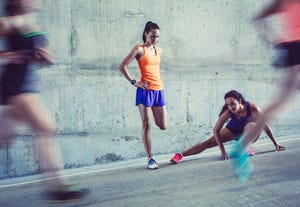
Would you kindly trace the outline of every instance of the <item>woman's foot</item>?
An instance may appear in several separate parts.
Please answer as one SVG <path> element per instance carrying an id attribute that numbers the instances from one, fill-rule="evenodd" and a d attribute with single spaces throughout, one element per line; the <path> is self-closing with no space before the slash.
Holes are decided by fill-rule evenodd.
<path id="1" fill-rule="evenodd" d="M 175 164 L 179 164 L 177 163 L 181 162 L 182 158 L 183 160 L 183 155 L 180 153 L 175 153 L 175 154 L 171 159 L 170 161 Z"/>
<path id="2" fill-rule="evenodd" d="M 253 147 L 252 148 L 252 144 L 248 149 L 247 154 L 249 156 L 254 156 L 255 155 L 255 151 Z"/>
<path id="3" fill-rule="evenodd" d="M 159 168 L 156 162 L 153 158 L 150 158 L 148 161 L 148 167 L 147 168 L 151 170 L 154 170 Z"/>
<path id="4" fill-rule="evenodd" d="M 47 190 L 43 193 L 42 194 L 42 198 L 48 200 L 52 201 L 65 202 L 80 199 L 84 198 L 89 192 L 89 189 L 79 188 L 78 186 L 74 185 L 66 185 L 66 186 L 52 190 Z"/>

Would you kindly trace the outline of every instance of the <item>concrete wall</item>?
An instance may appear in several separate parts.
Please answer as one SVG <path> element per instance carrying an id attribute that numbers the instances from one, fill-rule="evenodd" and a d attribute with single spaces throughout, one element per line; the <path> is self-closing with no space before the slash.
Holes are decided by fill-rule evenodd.
<path id="1" fill-rule="evenodd" d="M 153 1 L 137 0 L 45 0 L 45 8 L 39 17 L 49 35 L 50 42 L 59 60 L 57 65 L 39 70 L 41 94 L 51 114 L 58 124 L 60 133 L 59 137 L 65 162 L 65 167 L 70 168 L 136 158 L 146 156 L 141 139 L 141 125 L 138 110 L 134 105 L 135 89 L 119 73 L 118 66 L 134 45 L 142 42 L 141 38 L 145 23 L 150 20 L 158 23 L 161 29 L 159 44 L 164 51 L 162 60 L 161 69 L 166 94 L 169 128 L 165 131 L 158 130 L 153 124 L 152 130 L 153 150 L 154 154 L 166 154 L 181 150 L 205 139 L 212 134 L 212 130 L 220 109 L 224 103 L 223 96 L 228 90 L 235 89 L 243 93 L 247 100 L 253 101 L 262 107 L 278 95 L 277 83 L 283 72 L 272 69 L 269 63 L 274 55 L 270 47 L 260 40 L 250 20 L 253 14 L 268 2 L 261 0 L 157 0 Z M 19 128 L 18 135 L 11 139 L 10 144 L 0 149 L 0 179 L 37 173 L 39 169 L 37 159 L 34 155 L 33 139 L 27 129 Z M 277 136 L 300 132 L 299 123 L 299 110 L 294 103 L 289 103 L 290 107 L 270 124 Z M 130 65 L 130 71 L 137 79 L 139 75 L 136 61 Z"/>

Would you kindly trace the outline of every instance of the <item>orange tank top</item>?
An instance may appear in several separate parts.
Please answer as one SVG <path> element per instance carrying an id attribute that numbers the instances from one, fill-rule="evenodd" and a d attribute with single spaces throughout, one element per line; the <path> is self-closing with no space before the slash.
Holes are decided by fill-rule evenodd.
<path id="1" fill-rule="evenodd" d="M 157 48 L 155 47 L 154 46 L 156 56 L 149 56 L 145 47 L 143 44 L 144 54 L 138 61 L 139 68 L 141 76 L 140 79 L 140 81 L 144 81 L 148 82 L 148 90 L 163 90 L 163 86 L 162 81 L 160 75 L 160 55 Z"/>
<path id="2" fill-rule="evenodd" d="M 280 42 L 287 42 L 296 41 L 300 41 L 300 2 L 298 1 L 292 1 L 294 2 L 288 1 L 284 1 L 283 6 L 283 32 Z"/>

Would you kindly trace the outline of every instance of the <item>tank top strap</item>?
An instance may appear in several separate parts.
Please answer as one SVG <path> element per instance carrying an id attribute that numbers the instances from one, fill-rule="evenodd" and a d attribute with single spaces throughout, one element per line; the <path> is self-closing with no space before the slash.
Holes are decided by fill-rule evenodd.
<path id="1" fill-rule="evenodd" d="M 143 49 L 144 52 L 142 56 L 148 55 L 147 54 L 146 47 L 143 43 L 142 45 L 140 45 Z"/>
<path id="2" fill-rule="evenodd" d="M 252 114 L 250 106 L 250 103 L 249 102 L 245 102 L 245 104 L 247 111 L 247 117 L 251 116 Z"/>
<path id="3" fill-rule="evenodd" d="M 158 49 L 155 45 L 154 47 L 156 56 L 160 56 L 160 54 Z"/>

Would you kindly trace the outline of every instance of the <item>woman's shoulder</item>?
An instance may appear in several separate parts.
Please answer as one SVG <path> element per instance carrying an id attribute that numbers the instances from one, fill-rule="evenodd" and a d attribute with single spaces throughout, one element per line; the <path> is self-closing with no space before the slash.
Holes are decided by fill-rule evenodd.
<path id="1" fill-rule="evenodd" d="M 256 107 L 256 104 L 255 103 L 250 101 L 246 101 L 246 105 L 247 104 L 251 107 Z"/>
<path id="2" fill-rule="evenodd" d="M 132 50 L 132 51 L 137 59 L 138 59 L 142 56 L 143 56 L 145 52 L 144 51 L 144 45 L 138 44 L 136 45 L 135 45 L 133 49 Z"/>
<path id="3" fill-rule="evenodd" d="M 133 49 L 135 51 L 139 53 L 142 53 L 144 50 L 144 45 L 138 44 L 134 46 Z"/>
<path id="4" fill-rule="evenodd" d="M 229 109 L 225 109 L 227 110 L 223 110 L 225 111 L 223 112 L 222 113 L 219 117 L 219 119 L 223 119 L 226 120 L 232 117 L 232 114 Z"/>
<path id="5" fill-rule="evenodd" d="M 255 103 L 251 102 L 246 102 L 248 103 L 250 108 L 252 112 L 255 112 L 261 110 L 259 108 Z"/>

